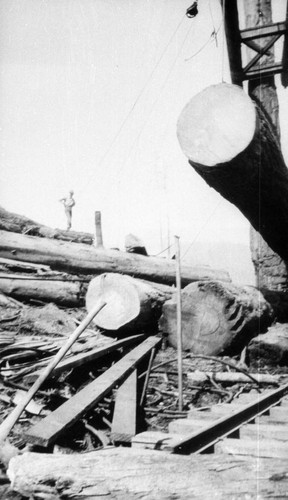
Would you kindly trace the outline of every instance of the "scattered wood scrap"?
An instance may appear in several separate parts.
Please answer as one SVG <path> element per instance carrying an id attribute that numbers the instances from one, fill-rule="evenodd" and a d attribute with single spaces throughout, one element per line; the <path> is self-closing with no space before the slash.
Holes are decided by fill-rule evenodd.
<path id="1" fill-rule="evenodd" d="M 87 411 L 95 406 L 99 400 L 100 400 L 127 377 L 133 370 L 150 352 L 155 347 L 161 343 L 161 339 L 154 337 L 149 337 L 143 342 L 105 372 L 70 399 L 39 423 L 29 429 L 25 435 L 28 441 L 43 446 L 48 446 L 53 442 L 69 427 L 83 416 Z"/>
<path id="2" fill-rule="evenodd" d="M 250 374 L 251 378 L 243 373 L 232 372 L 225 371 L 227 372 L 204 372 L 196 370 L 188 373 L 187 376 L 188 382 L 193 385 L 200 385 L 212 379 L 217 383 L 225 384 L 239 384 L 254 383 L 253 378 L 260 384 L 279 385 L 283 376 L 279 375 L 272 375 L 264 373 L 256 373 Z"/>

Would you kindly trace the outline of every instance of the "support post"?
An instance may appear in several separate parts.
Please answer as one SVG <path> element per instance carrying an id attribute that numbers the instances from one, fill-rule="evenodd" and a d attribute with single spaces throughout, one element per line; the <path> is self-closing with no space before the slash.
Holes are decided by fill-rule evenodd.
<path id="1" fill-rule="evenodd" d="M 179 237 L 175 235 L 175 252 L 176 260 L 175 258 L 176 268 L 176 277 L 177 299 L 177 346 L 178 368 L 178 403 L 179 411 L 182 411 L 183 407 L 183 378 L 182 345 L 182 325 L 181 302 L 181 275 L 180 252 Z"/>
<path id="2" fill-rule="evenodd" d="M 95 211 L 95 243 L 94 243 L 96 247 L 103 247 L 102 225 L 101 216 L 101 211 Z"/>

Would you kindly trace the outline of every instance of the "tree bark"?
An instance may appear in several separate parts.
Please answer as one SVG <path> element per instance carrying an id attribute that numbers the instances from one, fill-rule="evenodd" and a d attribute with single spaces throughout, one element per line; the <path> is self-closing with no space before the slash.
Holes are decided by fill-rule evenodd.
<path id="1" fill-rule="evenodd" d="M 284 260 L 288 260 L 288 241 L 286 229 L 288 224 L 288 171 L 271 126 L 261 111 L 237 85 L 219 84 L 207 88 L 194 97 L 183 110 L 178 121 L 178 136 L 180 144 L 191 165 L 206 182 L 240 210 L 262 236 L 272 249 L 280 255 Z"/>
<path id="2" fill-rule="evenodd" d="M 226 500 L 267 496 L 285 498 L 287 491 L 287 480 L 279 480 L 280 477 L 287 478 L 287 460 L 269 460 L 246 457 L 244 462 L 240 458 L 229 455 L 215 458 L 215 455 L 194 455 L 188 456 L 174 455 L 152 450 L 139 450 L 120 447 L 82 454 L 63 455 L 36 453 L 25 453 L 10 460 L 8 472 L 12 489 L 27 497 L 38 496 L 56 500 L 74 498 L 128 500 L 167 500 L 174 497 L 185 500 L 217 498 Z"/>
<path id="3" fill-rule="evenodd" d="M 175 284 L 175 261 L 162 258 L 148 257 L 112 250 L 99 249 L 88 245 L 63 242 L 18 234 L 0 230 L 0 257 L 48 265 L 54 269 L 76 274 L 91 275 L 96 275 L 106 272 L 116 272 L 160 283 L 171 285 Z M 182 281 L 184 286 L 191 282 L 206 279 L 217 279 L 225 281 L 231 281 L 228 272 L 221 270 L 217 270 L 204 266 L 182 266 Z"/>
<path id="4" fill-rule="evenodd" d="M 195 354 L 204 354 L 208 355 L 227 354 L 233 355 L 239 353 L 250 340 L 260 332 L 264 332 L 272 322 L 274 317 L 273 309 L 258 290 L 252 287 L 239 287 L 214 281 L 192 283 L 182 290 L 182 324 L 183 350 L 190 350 Z M 177 314 L 175 297 L 173 297 L 163 305 L 163 311 L 160 321 L 160 328 L 168 337 L 168 341 L 173 347 L 177 347 L 176 328 Z"/>
<path id="5" fill-rule="evenodd" d="M 165 301 L 170 299 L 175 290 L 174 288 L 163 285 L 160 287 L 155 284 L 142 281 L 131 277 L 113 273 L 103 274 L 93 279 L 89 284 L 86 296 L 86 307 L 89 312 L 93 306 L 99 299 L 103 299 L 106 303 L 105 307 L 97 316 L 94 320 L 95 324 L 102 329 L 115 331 L 120 329 L 124 331 L 129 330 L 137 331 L 151 329 L 156 331 L 158 320 L 162 311 L 162 306 Z"/>
<path id="6" fill-rule="evenodd" d="M 24 216 L 6 211 L 3 207 L 0 207 L 0 229 L 17 233 L 28 234 L 34 236 L 42 237 L 65 241 L 92 245 L 94 239 L 92 234 L 81 232 L 63 230 L 51 228 L 34 221 Z"/>
<path id="7" fill-rule="evenodd" d="M 20 300 L 30 301 L 30 299 L 47 302 L 52 302 L 56 304 L 71 307 L 82 307 L 84 304 L 84 299 L 87 286 L 83 281 L 75 279 L 74 280 L 70 280 L 40 277 L 32 277 L 28 275 L 17 275 L 0 273 L 0 291 L 4 294 Z"/>

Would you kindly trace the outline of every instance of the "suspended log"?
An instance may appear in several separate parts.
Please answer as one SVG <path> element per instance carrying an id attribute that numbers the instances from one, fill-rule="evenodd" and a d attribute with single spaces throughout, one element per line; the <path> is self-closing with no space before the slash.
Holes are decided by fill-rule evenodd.
<path id="1" fill-rule="evenodd" d="M 168 259 L 144 256 L 113 250 L 107 250 L 91 246 L 47 239 L 2 231 L 0 231 L 0 257 L 48 265 L 53 269 L 84 275 L 90 274 L 97 275 L 106 272 L 115 272 L 125 274 L 155 282 L 171 285 L 175 284 L 175 262 Z M 205 266 L 186 266 L 182 265 L 182 280 L 183 286 L 194 281 L 206 279 L 216 279 L 226 281 L 230 281 L 229 275 L 226 271 L 213 269 Z"/>
<path id="2" fill-rule="evenodd" d="M 255 461 L 255 457 L 245 457 L 245 463 L 240 457 L 220 455 L 216 460 L 213 454 L 187 456 L 163 453 L 153 450 L 130 449 L 122 447 L 81 454 L 61 454 L 25 453 L 10 460 L 8 474 L 12 489 L 30 498 L 38 496 L 47 498 L 60 499 L 80 498 L 84 500 L 100 498 L 119 500 L 166 500 L 170 498 L 178 498 L 184 500 L 218 498 L 224 500 L 273 496 L 279 498 L 286 498 L 287 490 L 287 458 L 265 460 L 261 458 Z"/>
<path id="3" fill-rule="evenodd" d="M 94 321 L 99 328 L 115 331 L 121 329 L 125 331 L 130 330 L 135 331 L 151 329 L 157 330 L 157 323 L 162 311 L 162 304 L 171 297 L 174 292 L 174 288 L 164 285 L 158 286 L 127 276 L 114 273 L 108 274 L 103 274 L 93 279 L 89 284 L 86 296 L 86 307 L 89 312 L 92 309 L 95 302 L 101 299 L 106 302 L 106 306 L 103 310 L 99 312 L 98 316 Z"/>
<path id="4" fill-rule="evenodd" d="M 258 290 L 252 287 L 239 287 L 214 281 L 192 283 L 182 290 L 182 325 L 183 349 L 190 350 L 195 354 L 215 355 L 220 354 L 235 354 L 241 351 L 248 342 L 261 331 L 265 331 L 272 322 L 274 316 L 273 309 Z M 163 332 L 168 335 L 168 340 L 173 347 L 177 347 L 176 329 L 177 321 L 176 300 L 174 296 L 163 305 L 160 327 Z"/>
<path id="5" fill-rule="evenodd" d="M 270 124 L 260 110 L 239 86 L 227 84 L 217 84 L 209 87 L 191 99 L 179 117 L 177 134 L 182 149 L 194 169 L 207 183 L 238 208 L 262 236 L 272 249 L 280 255 L 284 260 L 288 262 L 288 240 L 287 236 L 288 214 L 288 171 Z"/>
<path id="6" fill-rule="evenodd" d="M 92 245 L 94 239 L 92 234 L 81 232 L 61 230 L 48 227 L 32 220 L 24 216 L 7 211 L 2 207 L 0 207 L 0 230 L 3 230 L 18 233 L 27 234 L 35 236 L 49 238 L 78 243 L 82 243 Z"/>
<path id="7" fill-rule="evenodd" d="M 17 275 L 0 273 L 0 291 L 5 294 L 14 298 L 27 301 L 31 300 L 35 300 L 47 302 L 52 302 L 61 305 L 71 307 L 80 307 L 84 305 L 84 299 L 87 286 L 84 282 L 76 279 L 72 280 L 43 277 L 24 275 Z"/>

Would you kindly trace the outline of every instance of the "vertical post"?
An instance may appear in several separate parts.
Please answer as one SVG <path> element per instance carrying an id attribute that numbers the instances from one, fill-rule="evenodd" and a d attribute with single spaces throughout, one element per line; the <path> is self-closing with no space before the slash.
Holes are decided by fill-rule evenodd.
<path id="1" fill-rule="evenodd" d="M 177 347 L 178 369 L 178 396 L 179 400 L 178 405 L 179 411 L 182 411 L 183 407 L 183 375 L 182 346 L 182 323 L 181 300 L 181 273 L 180 256 L 180 252 L 179 237 L 175 235 L 175 251 L 176 261 L 175 259 L 176 267 L 176 277 L 177 299 Z"/>
<path id="2" fill-rule="evenodd" d="M 95 211 L 95 236 L 94 245 L 97 247 L 103 247 L 102 225 L 101 218 L 101 212 L 99 211 Z"/>

